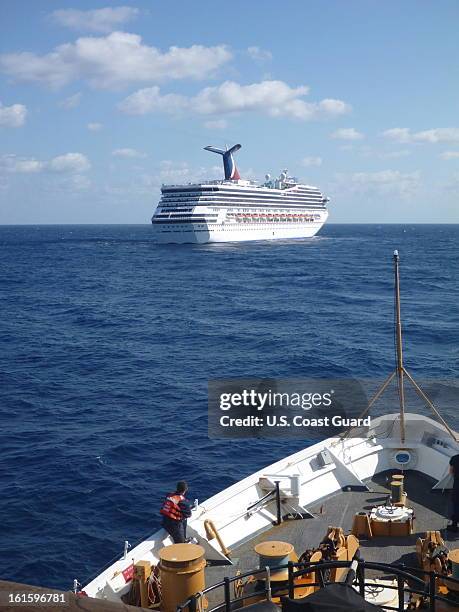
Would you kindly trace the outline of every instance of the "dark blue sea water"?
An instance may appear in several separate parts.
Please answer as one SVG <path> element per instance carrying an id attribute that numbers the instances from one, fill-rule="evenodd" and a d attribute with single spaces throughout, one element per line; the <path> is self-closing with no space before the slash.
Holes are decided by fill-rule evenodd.
<path id="1" fill-rule="evenodd" d="M 459 368 L 459 226 L 326 226 L 318 237 L 308 241 L 191 246 L 153 245 L 150 225 L 140 226 L 58 226 L 0 227 L 0 531 L 0 578 L 69 589 L 75 576 L 82 582 L 122 550 L 125 538 L 134 542 L 159 527 L 158 505 L 161 497 L 179 477 L 191 482 L 191 496 L 204 499 L 246 475 L 302 446 L 302 441 L 214 441 L 207 437 L 207 382 L 209 378 L 241 377 L 385 377 L 393 365 L 393 303 L 392 250 L 401 250 L 405 359 L 417 377 L 457 377 Z"/>

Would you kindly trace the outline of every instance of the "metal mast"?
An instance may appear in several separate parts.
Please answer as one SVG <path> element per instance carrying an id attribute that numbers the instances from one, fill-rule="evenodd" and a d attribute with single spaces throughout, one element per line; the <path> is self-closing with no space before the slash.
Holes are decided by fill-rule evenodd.
<path id="1" fill-rule="evenodd" d="M 403 354 L 401 319 L 400 294 L 399 254 L 398 250 L 394 250 L 394 257 L 395 289 L 396 332 L 396 349 L 397 361 L 396 370 L 398 381 L 398 385 L 400 404 L 400 433 L 401 443 L 405 444 L 405 409 L 404 386 L 404 377 Z"/>
<path id="2" fill-rule="evenodd" d="M 400 436 L 401 444 L 404 445 L 406 436 L 405 419 L 405 406 L 404 383 L 405 377 L 413 386 L 417 394 L 426 404 L 452 437 L 454 441 L 459 442 L 456 434 L 443 418 L 432 402 L 410 374 L 405 368 L 403 361 L 402 328 L 401 323 L 400 290 L 399 255 L 396 249 L 393 256 L 394 260 L 395 290 L 395 310 L 396 358 L 396 367 L 376 392 L 359 418 L 364 418 L 369 412 L 374 403 L 380 398 L 391 382 L 396 377 L 398 382 L 398 386 L 400 402 Z M 342 436 L 344 440 L 353 428 L 349 428 Z"/>

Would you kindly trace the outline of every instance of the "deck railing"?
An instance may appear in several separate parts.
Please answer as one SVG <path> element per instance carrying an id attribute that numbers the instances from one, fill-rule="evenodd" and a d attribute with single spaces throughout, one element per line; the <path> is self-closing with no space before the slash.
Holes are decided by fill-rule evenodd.
<path id="1" fill-rule="evenodd" d="M 177 607 L 177 612 L 197 612 L 202 609 L 201 603 L 204 596 L 223 587 L 224 600 L 216 606 L 207 609 L 207 612 L 231 612 L 244 606 L 244 600 L 258 596 L 265 597 L 269 599 L 277 593 L 288 594 L 290 598 L 294 597 L 295 589 L 307 587 L 318 587 L 323 588 L 328 582 L 326 576 L 327 570 L 351 567 L 351 561 L 321 561 L 312 563 L 291 563 L 269 568 L 269 573 L 288 569 L 288 579 L 280 586 L 275 586 L 267 578 L 264 588 L 256 590 L 238 597 L 231 598 L 231 584 L 252 576 L 259 576 L 261 581 L 266 577 L 267 573 L 266 569 L 259 569 L 240 574 L 232 578 L 226 578 L 222 581 L 211 586 L 193 596 Z M 437 602 L 449 603 L 457 606 L 457 601 L 453 602 L 445 595 L 438 593 L 438 580 L 446 580 L 451 584 L 455 584 L 459 594 L 459 579 L 445 576 L 441 574 L 407 566 L 403 564 L 392 564 L 369 562 L 362 560 L 358 560 L 355 579 L 352 584 L 357 587 L 361 596 L 365 597 L 365 587 L 375 587 L 375 582 L 366 582 L 366 570 L 381 571 L 396 578 L 396 585 L 385 583 L 384 588 L 396 590 L 398 594 L 398 607 L 378 603 L 382 609 L 398 612 L 405 610 L 405 593 L 421 596 L 428 606 L 429 612 L 435 612 Z M 295 584 L 295 579 L 316 571 L 318 582 Z"/>

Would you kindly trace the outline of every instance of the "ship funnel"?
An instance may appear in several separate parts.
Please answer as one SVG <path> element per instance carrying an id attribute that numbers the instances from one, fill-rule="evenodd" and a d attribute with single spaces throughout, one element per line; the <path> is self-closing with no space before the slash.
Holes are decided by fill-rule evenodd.
<path id="1" fill-rule="evenodd" d="M 222 155 L 223 159 L 224 170 L 225 176 L 225 180 L 236 180 L 240 179 L 240 176 L 233 158 L 232 154 L 239 150 L 241 147 L 240 143 L 224 150 L 211 146 L 207 146 L 203 149 Z"/>

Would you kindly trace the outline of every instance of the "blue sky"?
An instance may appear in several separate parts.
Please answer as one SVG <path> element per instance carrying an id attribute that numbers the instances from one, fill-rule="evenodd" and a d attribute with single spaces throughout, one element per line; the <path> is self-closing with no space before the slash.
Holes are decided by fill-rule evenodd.
<path id="1" fill-rule="evenodd" d="M 236 160 L 242 177 L 261 179 L 267 171 L 275 175 L 285 168 L 304 181 L 319 186 L 330 199 L 330 222 L 458 222 L 459 178 L 458 56 L 457 34 L 459 10 L 458 2 L 323 0 L 165 2 L 157 0 L 113 3 L 83 0 L 77 2 L 17 0 L 0 4 L 0 223 L 147 223 L 158 200 L 161 183 L 216 178 L 221 176 L 220 159 L 202 150 L 205 145 L 243 144 Z"/>

